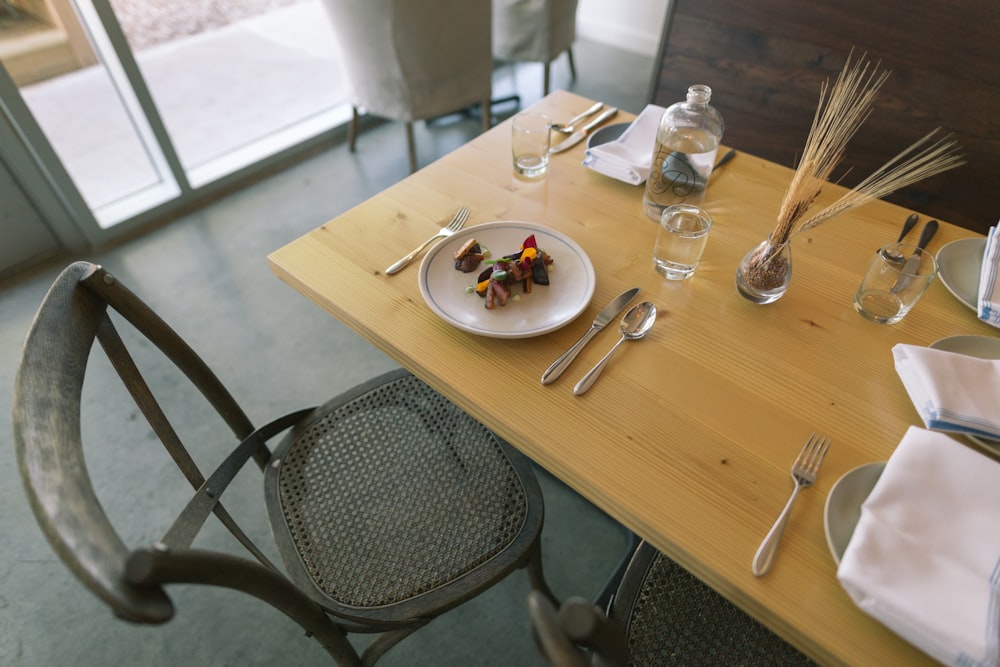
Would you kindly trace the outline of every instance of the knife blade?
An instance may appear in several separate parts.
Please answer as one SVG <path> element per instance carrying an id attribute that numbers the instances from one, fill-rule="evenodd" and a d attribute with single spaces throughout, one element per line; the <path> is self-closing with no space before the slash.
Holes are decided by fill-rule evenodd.
<path id="1" fill-rule="evenodd" d="M 593 321 L 590 328 L 576 343 L 559 357 L 555 361 L 542 375 L 541 384 L 549 384 L 559 377 L 576 357 L 580 351 L 595 334 L 604 328 L 618 316 L 628 304 L 640 291 L 640 287 L 634 287 L 620 294 L 599 312 Z"/>
<path id="2" fill-rule="evenodd" d="M 901 274 L 890 288 L 891 294 L 897 294 L 903 290 L 911 282 L 913 277 L 919 269 L 920 263 L 920 255 L 916 252 L 908 257 L 901 270 Z M 939 223 L 935 220 L 930 220 L 925 225 L 921 233 L 917 246 L 918 250 L 923 250 L 937 231 Z"/>
<path id="3" fill-rule="evenodd" d="M 595 128 L 604 122 L 615 116 L 618 112 L 618 108 L 609 108 L 557 145 L 550 148 L 549 153 L 554 154 L 562 152 L 571 148 L 579 143 Z"/>

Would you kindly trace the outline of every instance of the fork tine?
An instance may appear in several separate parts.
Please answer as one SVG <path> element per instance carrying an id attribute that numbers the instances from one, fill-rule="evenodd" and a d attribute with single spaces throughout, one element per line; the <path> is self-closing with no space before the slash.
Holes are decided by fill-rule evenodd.
<path id="1" fill-rule="evenodd" d="M 829 448 L 831 440 L 813 433 L 796 460 L 794 466 L 801 472 L 814 476 L 822 463 Z"/>
<path id="2" fill-rule="evenodd" d="M 457 231 L 463 227 L 470 213 L 470 208 L 462 206 L 458 211 L 452 221 L 448 224 L 448 229 L 452 231 Z"/>

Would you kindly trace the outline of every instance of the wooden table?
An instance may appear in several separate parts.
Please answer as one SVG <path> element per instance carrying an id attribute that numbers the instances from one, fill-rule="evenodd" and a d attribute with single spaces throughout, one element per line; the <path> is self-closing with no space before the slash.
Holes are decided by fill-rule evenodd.
<path id="1" fill-rule="evenodd" d="M 509 120 L 410 177 L 268 256 L 272 269 L 281 278 L 468 411 L 572 487 L 821 663 L 866 665 L 934 663 L 856 607 L 838 584 L 824 535 L 823 510 L 828 491 L 840 476 L 860 464 L 887 459 L 909 425 L 921 423 L 892 367 L 891 346 L 901 342 L 923 345 L 956 334 L 998 335 L 937 282 L 903 321 L 891 326 L 873 324 L 855 313 L 851 300 L 876 247 L 895 240 L 909 211 L 878 201 L 833 220 L 793 240 L 793 280 L 786 296 L 771 305 L 754 305 L 737 295 L 734 271 L 742 255 L 768 235 L 791 171 L 743 153 L 713 176 L 705 204 L 715 221 L 702 262 L 692 280 L 671 283 L 654 272 L 650 255 L 658 226 L 641 212 L 641 190 L 583 168 L 584 144 L 553 158 L 543 183 L 525 183 L 511 175 Z M 498 220 L 534 221 L 563 232 L 583 246 L 594 266 L 598 282 L 592 302 L 580 317 L 558 331 L 530 339 L 495 339 L 466 333 L 437 318 L 422 300 L 417 283 L 418 263 L 391 277 L 382 270 L 437 230 L 461 204 L 472 207 L 469 225 Z M 659 310 L 659 321 L 645 340 L 625 346 L 589 393 L 575 398 L 572 387 L 618 338 L 614 325 L 599 334 L 560 380 L 545 387 L 538 381 L 543 370 L 587 330 L 593 317 L 613 296 L 637 284 Z M 833 446 L 815 487 L 800 494 L 773 569 L 762 579 L 751 575 L 750 560 L 792 490 L 788 469 L 803 443 L 813 431 L 832 437 Z M 591 100 L 558 91 L 535 105 L 560 120 L 590 106 Z M 974 233 L 943 223 L 929 249 Z M 830 186 L 823 199 L 832 200 L 839 188 Z"/>

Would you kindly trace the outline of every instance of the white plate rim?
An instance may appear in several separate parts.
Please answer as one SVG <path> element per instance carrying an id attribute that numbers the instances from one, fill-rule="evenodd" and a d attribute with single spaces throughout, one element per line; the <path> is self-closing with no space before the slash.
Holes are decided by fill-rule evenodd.
<path id="1" fill-rule="evenodd" d="M 418 274 L 419 290 L 429 308 L 444 321 L 461 330 L 482 336 L 498 338 L 524 338 L 542 335 L 560 328 L 573 321 L 589 306 L 596 288 L 596 275 L 590 258 L 579 244 L 563 233 L 537 223 L 511 220 L 499 220 L 468 227 L 434 245 L 421 262 Z M 490 242 L 485 243 L 495 257 L 517 250 L 518 244 L 531 234 L 535 234 L 539 245 L 553 256 L 556 268 L 551 285 L 547 287 L 537 286 L 531 295 L 522 296 L 520 300 L 493 311 L 486 311 L 476 295 L 465 294 L 461 286 L 471 284 L 475 279 L 476 273 L 465 274 L 454 270 L 451 255 L 458 246 L 470 237 L 493 236 L 498 232 L 514 232 L 522 237 L 509 247 Z M 475 324 L 467 309 L 475 308 L 501 316 L 511 314 L 508 323 L 517 315 L 516 307 L 536 298 L 533 307 L 539 308 L 552 298 L 564 298 L 566 294 L 546 294 L 545 291 L 557 286 L 572 290 L 571 304 L 560 310 L 558 315 L 527 327 L 500 327 L 490 328 Z M 430 281 L 432 265 L 436 269 L 442 261 L 447 263 L 453 287 L 448 289 L 447 294 L 437 294 Z M 566 282 L 560 284 L 561 276 L 566 276 Z"/>
<path id="2" fill-rule="evenodd" d="M 861 506 L 879 479 L 886 464 L 886 461 L 875 461 L 856 467 L 842 475 L 832 486 L 825 503 L 824 512 L 824 531 L 828 547 L 835 563 L 839 566 L 842 556 L 853 534 L 860 512 Z M 864 493 L 848 497 L 845 489 L 849 489 L 849 483 L 855 478 L 862 478 L 869 475 L 872 479 L 862 479 Z M 852 523 L 848 529 L 837 525 L 842 514 L 850 514 Z M 840 532 L 847 535 L 842 544 L 839 539 Z"/>
<path id="3" fill-rule="evenodd" d="M 951 294 L 962 303 L 978 313 L 978 279 L 977 283 L 977 293 L 970 296 L 960 289 L 954 275 L 949 281 L 948 268 L 951 264 L 949 260 L 950 255 L 958 252 L 965 246 L 982 245 L 985 252 L 986 238 L 962 238 L 950 242 L 941 247 L 938 251 L 936 258 L 939 266 L 938 273 L 942 283 Z M 979 269 L 981 270 L 982 260 L 980 256 Z"/>

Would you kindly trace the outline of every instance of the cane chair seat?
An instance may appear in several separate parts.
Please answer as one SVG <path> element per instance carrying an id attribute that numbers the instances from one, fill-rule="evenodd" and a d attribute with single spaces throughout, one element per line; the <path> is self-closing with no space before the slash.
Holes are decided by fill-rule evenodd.
<path id="1" fill-rule="evenodd" d="M 527 568 L 532 586 L 551 598 L 539 561 L 543 511 L 541 491 L 525 457 L 416 377 L 401 368 L 370 380 L 316 408 L 304 408 L 257 427 L 200 357 L 144 303 L 100 266 L 78 261 L 65 269 L 50 288 L 28 332 L 14 390 L 14 437 L 20 472 L 35 516 L 54 550 L 78 579 L 125 621 L 160 625 L 175 615 L 167 584 L 202 584 L 242 591 L 271 605 L 301 625 L 340 666 L 373 665 L 387 650 L 430 620 L 485 591 L 517 568 Z M 140 412 L 194 490 L 183 509 L 156 541 L 128 546 L 100 503 L 84 457 L 81 411 L 103 405 L 81 401 L 85 373 L 97 341 Z M 189 451 L 154 394 L 151 380 L 166 377 L 164 359 L 183 373 L 216 413 L 224 443 Z M 283 569 L 275 565 L 221 503 L 224 491 L 251 459 L 263 472 L 263 495 Z M 213 513 L 245 549 L 226 551 L 195 546 L 195 540 Z M 379 634 L 360 655 L 346 637 L 352 631 Z M 204 475 L 195 462 L 221 458 L 213 472 Z M 158 395 L 175 395 L 181 382 L 173 379 Z M 153 482 L 167 493 L 167 478 Z M 132 443 L 102 443 L 103 448 Z M 271 453 L 269 442 L 281 440 Z"/>
<path id="2" fill-rule="evenodd" d="M 815 665 L 810 659 L 646 542 L 641 542 L 630 562 L 607 615 L 587 600 L 570 598 L 557 610 L 549 600 L 532 592 L 529 596 L 529 607 L 538 643 L 543 654 L 554 666 L 575 667 L 591 664 L 606 667 L 660 667 L 670 665 L 740 665 L 746 667 L 790 667 Z"/>
<path id="3" fill-rule="evenodd" d="M 314 586 L 326 607 L 347 615 L 363 615 L 365 609 L 377 609 L 380 620 L 392 620 L 384 610 L 443 588 L 498 556 L 521 535 L 529 510 L 529 495 L 501 440 L 431 388 L 406 372 L 395 372 L 391 378 L 366 385 L 324 406 L 274 454 L 274 463 L 267 469 L 266 484 L 278 501 L 270 503 L 272 521 L 281 531 L 276 537 L 289 562 L 296 565 L 292 574 Z M 297 558 L 287 558 L 290 549 Z"/>

